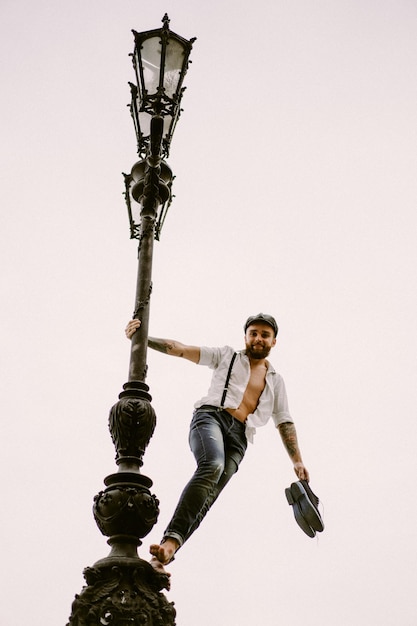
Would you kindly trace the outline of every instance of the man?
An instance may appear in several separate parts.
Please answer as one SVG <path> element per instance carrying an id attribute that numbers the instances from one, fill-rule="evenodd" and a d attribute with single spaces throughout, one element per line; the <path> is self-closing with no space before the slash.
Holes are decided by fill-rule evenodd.
<path id="1" fill-rule="evenodd" d="M 309 474 L 303 463 L 297 440 L 296 430 L 289 412 L 284 382 L 266 358 L 275 345 L 278 329 L 277 323 L 272 316 L 261 313 L 248 318 L 244 326 L 245 350 L 236 353 L 231 347 L 213 348 L 191 346 L 172 340 L 148 337 L 148 347 L 166 354 L 187 359 L 197 364 L 205 365 L 214 370 L 211 384 L 206 396 L 194 404 L 195 409 L 190 427 L 189 443 L 197 463 L 197 469 L 183 491 L 177 506 L 160 543 L 151 545 L 150 552 L 153 556 L 151 563 L 157 569 L 164 571 L 163 567 L 172 561 L 176 552 L 196 529 L 224 487 L 236 472 L 245 453 L 248 439 L 252 443 L 256 427 L 264 425 L 272 417 L 291 460 L 298 479 L 309 480 Z M 140 320 L 134 319 L 128 323 L 125 332 L 130 339 L 140 325 Z"/>

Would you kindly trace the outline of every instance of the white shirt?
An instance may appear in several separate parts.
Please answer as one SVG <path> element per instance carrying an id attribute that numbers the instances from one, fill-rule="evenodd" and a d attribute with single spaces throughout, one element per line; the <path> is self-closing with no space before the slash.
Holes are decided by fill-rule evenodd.
<path id="1" fill-rule="evenodd" d="M 254 413 L 248 415 L 246 423 L 246 436 L 249 442 L 253 443 L 256 428 L 265 425 L 271 417 L 276 427 L 284 422 L 294 422 L 289 412 L 287 396 L 284 381 L 281 375 L 276 372 L 272 365 L 268 363 L 265 386 Z M 220 407 L 228 370 L 235 350 L 230 345 L 218 348 L 201 347 L 199 365 L 204 365 L 214 369 L 211 383 L 207 395 L 195 403 L 194 407 L 198 408 L 205 404 Z M 250 361 L 243 350 L 237 354 L 232 370 L 225 402 L 224 408 L 237 409 L 240 405 L 250 377 Z"/>

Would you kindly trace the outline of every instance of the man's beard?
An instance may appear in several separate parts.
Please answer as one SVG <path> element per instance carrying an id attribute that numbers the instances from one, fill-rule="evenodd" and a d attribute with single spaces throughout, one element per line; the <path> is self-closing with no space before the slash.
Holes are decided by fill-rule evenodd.
<path id="1" fill-rule="evenodd" d="M 251 346 L 248 344 L 246 344 L 246 355 L 250 358 L 259 360 L 265 358 L 269 355 L 271 348 L 268 346 L 259 347 L 255 348 Z"/>

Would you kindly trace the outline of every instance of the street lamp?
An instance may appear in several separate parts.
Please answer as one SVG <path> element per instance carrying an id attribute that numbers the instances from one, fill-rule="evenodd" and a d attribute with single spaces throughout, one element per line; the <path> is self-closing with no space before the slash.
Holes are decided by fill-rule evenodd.
<path id="1" fill-rule="evenodd" d="M 159 239 L 162 226 L 172 198 L 172 171 L 163 159 L 168 156 L 173 133 L 181 111 L 180 105 L 184 89 L 183 84 L 194 39 L 188 41 L 169 30 L 169 19 L 165 14 L 162 28 L 140 33 L 134 32 L 135 46 L 132 58 L 137 84 L 130 83 L 131 97 L 130 109 L 135 128 L 139 160 L 124 177 L 131 238 L 138 239 L 138 268 L 134 316 L 142 321 L 132 340 L 128 382 L 124 384 L 117 403 L 110 409 L 109 428 L 116 451 L 117 472 L 106 477 L 104 481 L 106 488 L 95 496 L 93 510 L 95 520 L 100 530 L 108 539 L 111 550 L 109 555 L 84 571 L 87 585 L 74 600 L 68 626 L 138 626 L 142 624 L 157 624 L 161 626 L 175 626 L 175 608 L 160 591 L 169 587 L 167 575 L 158 572 L 147 562 L 138 557 L 137 548 L 156 523 L 159 512 L 159 501 L 149 490 L 153 481 L 141 473 L 144 453 L 154 431 L 156 420 L 146 380 L 146 363 L 154 238 Z"/>
<path id="2" fill-rule="evenodd" d="M 183 81 L 188 68 L 189 57 L 195 38 L 189 41 L 170 31 L 168 15 L 164 14 L 162 29 L 138 33 L 132 30 L 135 40 L 135 48 L 132 58 L 137 84 L 129 83 L 131 91 L 130 109 L 136 133 L 138 155 L 143 159 L 135 165 L 130 175 L 124 174 L 125 182 L 125 195 L 128 209 L 131 237 L 140 239 L 140 230 L 141 216 L 135 203 L 140 202 L 143 191 L 146 165 L 151 154 L 155 165 L 155 157 L 163 159 L 168 157 L 173 133 L 182 110 L 180 105 L 184 90 Z M 159 185 L 160 203 L 155 230 L 155 238 L 159 240 L 161 230 L 171 199 L 172 171 L 162 159 Z"/>
<path id="3" fill-rule="evenodd" d="M 164 14 L 162 29 L 153 30 L 140 33 L 133 31 L 135 42 L 135 47 L 133 55 L 133 65 L 135 70 L 137 85 L 130 83 L 132 96 L 131 107 L 138 143 L 138 154 L 144 157 L 148 154 L 151 141 L 151 121 L 154 116 L 159 116 L 163 118 L 162 141 L 162 157 L 168 157 L 171 139 L 181 111 L 180 104 L 184 90 L 183 81 L 188 68 L 189 57 L 195 38 L 189 41 L 170 31 L 168 15 Z"/>

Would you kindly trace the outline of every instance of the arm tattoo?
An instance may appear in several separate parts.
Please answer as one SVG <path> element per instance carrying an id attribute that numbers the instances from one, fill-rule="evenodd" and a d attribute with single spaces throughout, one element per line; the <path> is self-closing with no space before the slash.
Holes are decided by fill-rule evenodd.
<path id="1" fill-rule="evenodd" d="M 298 454 L 298 445 L 296 432 L 294 424 L 287 422 L 279 425 L 279 429 L 281 436 L 283 442 L 291 458 Z"/>
<path id="2" fill-rule="evenodd" d="M 152 337 L 148 337 L 148 346 L 153 349 L 161 352 L 166 354 L 170 354 L 176 356 L 183 357 L 184 355 L 183 351 L 179 352 L 175 351 L 179 349 L 175 341 L 165 339 L 161 339 Z"/>
<path id="3" fill-rule="evenodd" d="M 148 346 L 153 349 L 161 352 L 166 354 L 170 354 L 174 347 L 174 343 L 164 339 L 160 339 L 149 337 L 148 340 Z"/>

